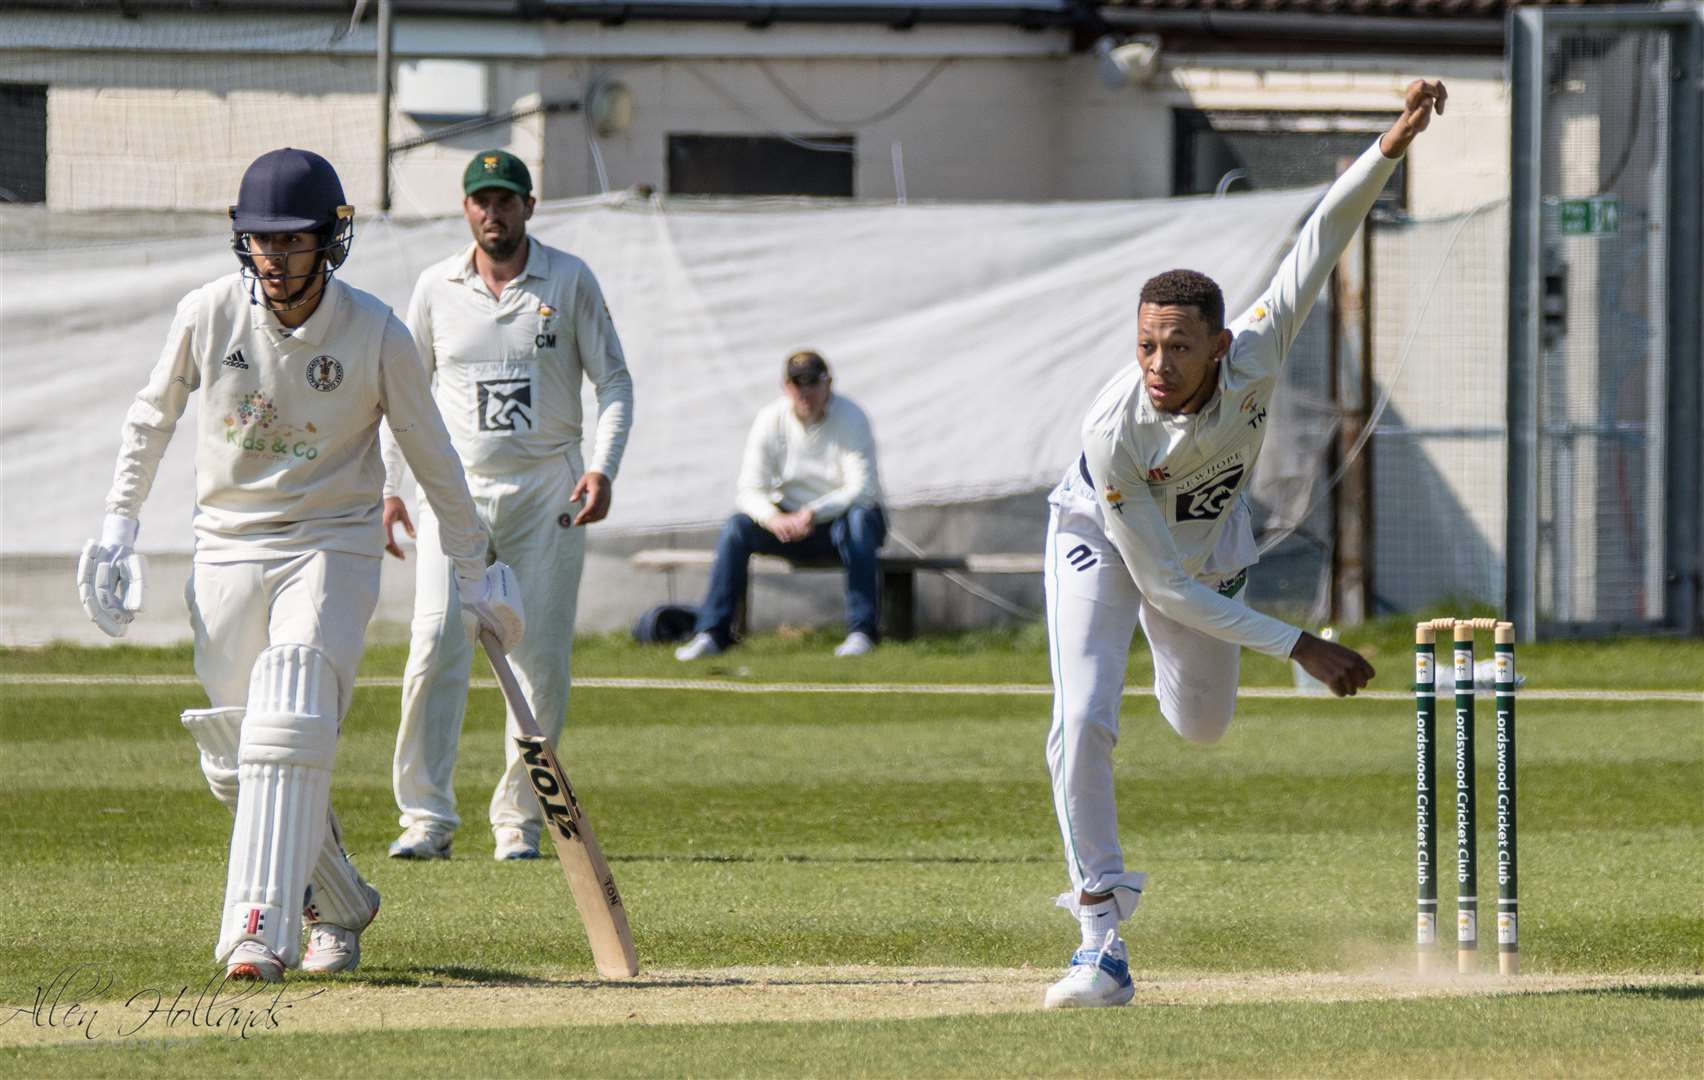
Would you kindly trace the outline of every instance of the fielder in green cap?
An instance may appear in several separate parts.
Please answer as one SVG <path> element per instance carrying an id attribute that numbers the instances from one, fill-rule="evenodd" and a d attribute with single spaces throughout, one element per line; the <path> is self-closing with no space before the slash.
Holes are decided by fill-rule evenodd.
<path id="1" fill-rule="evenodd" d="M 465 170 L 463 208 L 473 242 L 421 272 L 406 318 L 466 475 L 493 548 L 521 574 L 536 572 L 540 585 L 517 604 L 541 628 L 509 654 L 540 727 L 554 740 L 563 730 L 569 699 L 573 635 L 589 527 L 606 517 L 630 424 L 634 393 L 616 329 L 596 277 L 583 260 L 527 234 L 535 204 L 528 168 L 510 153 L 492 149 L 475 155 Z M 392 858 L 448 859 L 453 835 L 461 823 L 453 780 L 467 703 L 473 650 L 430 508 L 424 506 L 417 534 L 401 495 L 401 458 L 386 445 L 383 521 L 391 555 L 404 554 L 391 538 L 396 525 L 417 538 L 415 607 L 392 781 L 404 831 L 389 848 Z M 488 805 L 493 857 L 503 861 L 537 859 L 545 821 L 518 749 L 507 739 L 505 765 Z M 583 413 L 582 388 L 589 382 L 597 393 L 596 425 Z"/>

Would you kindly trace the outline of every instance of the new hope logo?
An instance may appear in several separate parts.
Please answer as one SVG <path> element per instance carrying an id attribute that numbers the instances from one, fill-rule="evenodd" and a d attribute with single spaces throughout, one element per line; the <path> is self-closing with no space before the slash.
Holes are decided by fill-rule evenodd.
<path id="1" fill-rule="evenodd" d="M 1227 508 L 1234 497 L 1244 473 L 1244 466 L 1239 463 L 1212 476 L 1195 486 L 1179 492 L 1176 498 L 1176 517 L 1178 521 L 1214 520 Z"/>

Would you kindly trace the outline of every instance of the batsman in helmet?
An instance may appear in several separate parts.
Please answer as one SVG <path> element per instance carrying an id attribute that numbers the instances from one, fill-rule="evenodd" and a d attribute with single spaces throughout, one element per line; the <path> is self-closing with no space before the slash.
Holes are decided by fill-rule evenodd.
<path id="1" fill-rule="evenodd" d="M 382 301 L 335 278 L 354 241 L 354 216 L 333 165 L 311 151 L 285 147 L 259 156 L 245 172 L 230 217 L 238 269 L 189 293 L 179 304 L 159 361 L 127 412 L 100 537 L 86 545 L 78 567 L 78 591 L 89 617 L 110 636 L 122 636 L 142 606 L 144 563 L 136 551 L 140 512 L 191 393 L 201 392 L 195 439 L 194 559 L 187 596 L 196 670 L 210 707 L 184 712 L 209 788 L 235 817 L 216 958 L 231 978 L 279 982 L 286 967 L 333 973 L 358 965 L 360 935 L 379 910 L 379 894 L 348 861 L 329 802 L 340 723 L 349 708 L 367 626 L 380 592 L 382 466 L 377 431 L 386 419 L 437 518 L 465 609 L 510 648 L 521 636 L 523 622 L 513 574 L 500 562 L 487 567 L 488 541 L 407 329 Z"/>

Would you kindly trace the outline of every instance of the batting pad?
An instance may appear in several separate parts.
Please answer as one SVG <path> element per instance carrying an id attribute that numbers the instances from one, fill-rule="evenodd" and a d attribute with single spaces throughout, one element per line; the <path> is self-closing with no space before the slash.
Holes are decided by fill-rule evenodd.
<path id="1" fill-rule="evenodd" d="M 312 888 L 304 915 L 311 922 L 322 922 L 357 931 L 364 929 L 378 912 L 379 893 L 364 880 L 349 859 L 341 843 L 341 831 L 334 813 L 328 813 L 328 827 L 312 869 Z"/>
<path id="2" fill-rule="evenodd" d="M 200 753 L 200 765 L 211 792 L 226 808 L 234 813 L 238 805 L 239 744 L 245 710 L 241 706 L 184 711 L 180 719 L 195 741 Z"/>
<path id="3" fill-rule="evenodd" d="M 310 901 L 303 913 L 307 921 L 322 921 L 356 930 L 363 929 L 377 912 L 373 892 L 346 856 L 335 814 L 328 812 L 328 826 L 311 873 Z M 213 795 L 233 814 L 237 811 L 239 792 L 239 745 L 245 708 L 229 707 L 185 711 L 180 718 L 199 748 L 201 767 Z"/>
<path id="4" fill-rule="evenodd" d="M 295 644 L 269 647 L 259 655 L 252 673 L 239 750 L 239 797 L 232 837 L 223 924 L 216 958 L 223 963 L 237 944 L 247 939 L 264 944 L 290 968 L 300 964 L 301 909 L 313 863 L 325 840 L 328 824 L 330 786 L 338 733 L 339 682 L 331 662 L 315 648 Z"/>

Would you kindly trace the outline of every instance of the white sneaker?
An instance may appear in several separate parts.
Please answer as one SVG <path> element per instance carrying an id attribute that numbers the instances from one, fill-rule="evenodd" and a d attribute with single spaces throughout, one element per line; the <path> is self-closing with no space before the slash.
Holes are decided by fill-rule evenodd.
<path id="1" fill-rule="evenodd" d="M 495 844 L 494 858 L 496 861 L 531 860 L 541 858 L 536 839 L 529 839 L 520 827 L 500 827 L 494 830 Z"/>
<path id="2" fill-rule="evenodd" d="M 854 631 L 848 635 L 842 643 L 834 649 L 835 657 L 853 657 L 867 654 L 875 648 L 875 643 L 869 636 L 860 631 Z"/>
<path id="3" fill-rule="evenodd" d="M 233 981 L 249 981 L 269 983 L 282 983 L 284 967 L 279 957 L 259 942 L 253 941 L 242 941 L 234 948 L 227 960 L 226 979 Z"/>
<path id="4" fill-rule="evenodd" d="M 1130 1002 L 1134 995 L 1134 986 L 1129 974 L 1125 948 L 1115 929 L 1109 930 L 1100 949 L 1079 949 L 1074 953 L 1067 974 L 1047 990 L 1044 1000 L 1045 1008 L 1082 1008 L 1120 1006 Z"/>
<path id="5" fill-rule="evenodd" d="M 388 849 L 389 856 L 395 858 L 427 860 L 432 859 L 447 859 L 450 855 L 452 834 L 438 827 L 418 822 L 409 826 Z"/>
<path id="6" fill-rule="evenodd" d="M 300 967 L 303 971 L 315 973 L 330 973 L 355 970 L 360 959 L 359 938 L 365 928 L 352 929 L 320 921 L 308 922 L 308 946 Z M 379 911 L 380 896 L 377 890 L 369 885 L 365 885 L 374 919 Z"/>
<path id="7" fill-rule="evenodd" d="M 724 650 L 708 632 L 702 632 L 697 634 L 686 644 L 676 649 L 674 655 L 677 660 L 685 662 L 720 655 Z"/>

